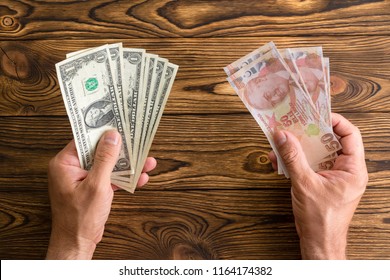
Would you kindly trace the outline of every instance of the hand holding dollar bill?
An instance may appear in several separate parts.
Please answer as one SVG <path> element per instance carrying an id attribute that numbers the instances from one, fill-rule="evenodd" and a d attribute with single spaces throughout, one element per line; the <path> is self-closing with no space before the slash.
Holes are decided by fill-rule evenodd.
<path id="1" fill-rule="evenodd" d="M 278 159 L 278 173 L 290 177 L 279 155 L 274 142 L 273 135 L 278 130 L 288 130 L 296 136 L 302 145 L 305 155 L 312 169 L 316 171 L 328 169 L 332 167 L 338 151 L 342 148 L 333 132 L 331 122 L 329 59 L 322 56 L 322 47 L 299 48 L 278 50 L 272 41 L 232 63 L 224 68 L 229 82 L 259 125 L 265 134 Z"/>
<path id="2" fill-rule="evenodd" d="M 121 188 L 130 192 L 134 192 L 156 132 L 178 69 L 177 65 L 169 63 L 167 59 L 161 58 L 156 55 L 147 53 L 142 49 L 124 48 L 121 43 L 117 43 L 79 51 L 67 54 L 67 59 L 56 64 L 57 74 L 64 103 L 72 128 L 81 167 L 88 170 L 93 164 L 94 153 L 97 143 L 104 132 L 111 129 L 117 129 L 122 138 L 122 146 L 119 158 L 111 176 L 111 182 Z"/>

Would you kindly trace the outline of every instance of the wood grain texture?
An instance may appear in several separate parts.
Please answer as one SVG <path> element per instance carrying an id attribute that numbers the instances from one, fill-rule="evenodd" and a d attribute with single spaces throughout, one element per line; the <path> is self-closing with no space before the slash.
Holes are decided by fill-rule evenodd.
<path id="1" fill-rule="evenodd" d="M 272 188 L 267 189 L 231 191 L 227 190 L 192 191 L 140 191 L 132 196 L 125 192 L 116 192 L 111 214 L 107 223 L 104 236 L 94 255 L 94 259 L 295 259 L 300 258 L 298 238 L 295 229 L 291 207 L 290 188 Z M 44 258 L 50 230 L 50 218 L 46 191 L 32 191 L 30 192 L 11 192 L 1 193 L 0 200 L 1 205 L 0 216 L 3 221 L 0 233 L 0 254 L 3 259 L 29 259 Z M 349 234 L 348 256 L 352 259 L 390 259 L 390 224 L 385 222 L 389 217 L 389 189 L 374 190 L 368 189 L 353 219 Z"/>
<path id="2" fill-rule="evenodd" d="M 331 61 L 332 102 L 333 110 L 347 112 L 389 112 L 390 102 L 390 38 L 386 36 L 374 37 L 352 37 L 280 38 L 270 37 L 258 38 L 163 39 L 123 40 L 125 46 L 145 48 L 150 52 L 158 54 L 169 59 L 180 66 L 165 112 L 169 114 L 204 114 L 248 112 L 227 81 L 223 67 L 266 42 L 273 40 L 281 48 L 296 46 L 304 46 L 323 45 L 325 55 L 329 56 Z M 35 40 L 34 41 L 0 42 L 0 116 L 35 115 L 66 115 L 55 72 L 55 64 L 65 58 L 65 54 L 76 50 L 95 46 L 108 42 L 117 42 L 113 40 L 95 41 L 77 40 L 65 41 Z"/>
<path id="3" fill-rule="evenodd" d="M 319 1 L 313 0 L 302 1 L 298 0 L 276 0 L 256 1 L 240 0 L 232 2 L 227 0 L 201 1 L 144 0 L 128 1 L 99 0 L 91 1 L 24 1 L 3 0 L 0 6 L 0 40 L 56 38 L 111 38 L 190 37 L 267 36 L 277 34 L 281 36 L 320 35 L 390 35 L 390 1 L 368 0 L 323 0 Z"/>
<path id="4" fill-rule="evenodd" d="M 308 0 L 222 1 L 146 0 L 125 1 L 103 0 L 84 1 L 64 0 L 19 1 L 1 0 L 0 8 L 0 259 L 43 259 L 45 255 L 49 238 L 51 217 L 47 188 L 47 167 L 49 160 L 71 140 L 72 134 L 59 89 L 54 65 L 65 58 L 66 53 L 107 43 L 122 41 L 124 46 L 141 48 L 169 59 L 181 66 L 150 153 L 158 159 L 158 166 L 150 175 L 150 182 L 133 195 L 123 191 L 117 192 L 103 238 L 94 255 L 96 259 L 300 259 L 299 243 L 291 208 L 290 181 L 273 173 L 267 154 L 270 147 L 263 133 L 227 82 L 223 67 L 268 41 L 274 41 L 279 48 L 322 45 L 331 62 L 332 110 L 343 114 L 361 129 L 365 146 L 369 183 L 351 224 L 348 243 L 348 257 L 352 259 L 390 259 L 390 89 L 390 0 Z"/>
<path id="5" fill-rule="evenodd" d="M 211 115 L 185 115 L 163 116 L 151 149 L 150 155 L 158 159 L 158 167 L 151 174 L 151 180 L 146 189 L 162 190 L 169 189 L 238 189 L 267 188 L 271 185 L 289 187 L 289 182 L 281 176 L 276 175 L 273 171 L 267 156 L 271 148 L 263 133 L 249 113 L 245 114 Z M 73 138 L 68 119 L 64 117 L 51 118 L 47 117 L 30 117 L 26 118 L 18 117 L 1 117 L 0 124 L 3 134 L 9 137 L 0 139 L 0 177 L 8 178 L 10 185 L 3 185 L 1 190 L 10 191 L 13 187 L 13 177 L 17 180 L 27 179 L 24 187 L 18 182 L 18 186 L 26 190 L 30 189 L 28 178 L 45 178 L 48 161 L 57 153 Z M 352 113 L 344 115 L 361 129 L 366 151 L 366 161 L 370 176 L 369 186 L 386 188 L 390 183 L 390 147 L 387 140 L 390 136 L 389 113 Z"/>
<path id="6" fill-rule="evenodd" d="M 249 114 L 200 116 L 196 115 L 164 115 L 150 154 L 157 157 L 159 165 L 151 175 L 150 183 L 134 196 L 124 192 L 117 193 L 114 201 L 113 210 L 107 225 L 104 239 L 96 251 L 95 258 L 102 259 L 295 259 L 300 257 L 297 238 L 292 219 L 288 181 L 272 173 L 266 155 L 270 148 L 264 136 Z M 72 137 L 67 117 L 2 117 L 0 123 L 3 133 L 9 136 L 0 141 L 1 166 L 0 197 L 1 212 L 0 217 L 0 256 L 5 259 L 35 259 L 44 257 L 50 230 L 50 214 L 48 204 L 46 170 L 48 160 L 58 152 Z M 350 230 L 348 256 L 353 259 L 381 259 L 389 257 L 390 201 L 389 147 L 386 140 L 389 136 L 388 113 L 374 113 L 360 114 L 352 113 L 345 116 L 361 128 L 366 148 L 366 159 L 370 176 L 368 188 L 358 208 Z"/>

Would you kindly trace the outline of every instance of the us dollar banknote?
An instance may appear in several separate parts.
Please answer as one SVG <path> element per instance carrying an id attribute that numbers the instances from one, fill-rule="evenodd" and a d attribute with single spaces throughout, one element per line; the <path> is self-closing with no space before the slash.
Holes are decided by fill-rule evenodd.
<path id="1" fill-rule="evenodd" d="M 152 113 L 150 118 L 150 123 L 147 130 L 146 139 L 147 139 L 138 159 L 136 168 L 134 176 L 132 177 L 131 190 L 135 189 L 140 176 L 149 151 L 151 146 L 164 110 L 166 104 L 174 82 L 179 66 L 169 62 L 167 62 L 165 70 L 162 74 L 160 85 L 156 96 L 154 101 Z"/>
<path id="2" fill-rule="evenodd" d="M 156 66 L 154 67 L 153 80 L 150 87 L 148 92 L 145 95 L 142 111 L 143 115 L 142 116 L 143 123 L 140 137 L 140 141 L 138 151 L 138 157 L 142 156 L 143 151 L 146 146 L 146 142 L 150 140 L 148 133 L 150 126 L 153 122 L 152 117 L 153 110 L 155 109 L 154 106 L 159 95 L 161 88 L 162 81 L 165 73 L 166 67 L 168 60 L 158 57 L 156 60 Z"/>
<path id="3" fill-rule="evenodd" d="M 144 64 L 145 49 L 123 48 L 123 78 L 122 76 L 123 83 L 124 105 L 125 117 L 128 128 L 130 133 L 132 154 L 133 162 L 136 162 L 135 153 L 134 154 L 135 144 L 135 133 L 138 120 L 137 118 L 139 114 L 139 99 L 141 96 L 143 89 Z"/>
<path id="4" fill-rule="evenodd" d="M 151 54 L 146 54 L 146 60 L 143 79 L 143 90 L 138 101 L 138 105 L 137 120 L 135 132 L 135 138 L 134 157 L 138 162 L 139 155 L 142 149 L 142 140 L 144 132 L 146 125 L 146 113 L 148 101 L 150 97 L 152 88 L 155 80 L 155 70 L 157 63 L 158 56 Z"/>
<path id="5" fill-rule="evenodd" d="M 95 148 L 100 137 L 106 130 L 115 128 L 121 133 L 123 145 L 120 156 L 111 176 L 111 183 L 129 192 L 134 192 L 155 134 L 178 68 L 179 67 L 156 55 L 148 53 L 143 49 L 123 47 L 122 43 L 114 43 L 95 48 L 86 48 L 66 54 L 67 60 L 61 62 L 56 65 L 59 82 L 66 109 L 71 123 L 81 167 L 89 170 L 93 164 L 93 156 Z"/>
<path id="6" fill-rule="evenodd" d="M 93 164 L 94 155 L 97 144 L 103 133 L 111 129 L 117 129 L 122 138 L 122 145 L 119 157 L 113 171 L 113 177 L 116 172 L 121 172 L 130 178 L 132 171 L 131 160 L 131 150 L 126 135 L 127 131 L 118 95 L 116 83 L 111 65 L 111 55 L 107 46 L 104 46 L 84 51 L 56 64 L 56 68 L 60 87 L 66 109 L 71 125 L 80 162 L 81 167 L 88 170 Z"/>

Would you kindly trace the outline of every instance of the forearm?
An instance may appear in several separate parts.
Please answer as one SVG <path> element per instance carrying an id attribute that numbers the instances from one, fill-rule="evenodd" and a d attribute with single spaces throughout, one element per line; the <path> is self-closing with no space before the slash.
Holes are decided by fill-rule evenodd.
<path id="1" fill-rule="evenodd" d="M 300 238 L 300 244 L 302 259 L 309 260 L 331 260 L 331 259 L 335 260 L 337 259 L 342 260 L 346 259 L 346 245 L 347 243 L 346 238 L 340 238 L 336 240 L 331 240 L 322 242 L 307 240 L 304 238 Z"/>
<path id="2" fill-rule="evenodd" d="M 65 235 L 58 234 L 55 230 L 53 230 L 51 236 L 47 253 L 46 259 L 51 260 L 91 260 L 96 247 L 95 243 L 89 240 L 86 240 L 81 238 L 69 237 Z"/>

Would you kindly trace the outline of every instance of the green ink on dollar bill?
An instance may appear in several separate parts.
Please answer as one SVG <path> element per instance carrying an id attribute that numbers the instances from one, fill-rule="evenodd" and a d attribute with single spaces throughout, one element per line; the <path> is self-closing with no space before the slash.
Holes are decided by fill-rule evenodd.
<path id="1" fill-rule="evenodd" d="M 98 80 L 95 78 L 89 78 L 85 83 L 85 87 L 87 91 L 93 91 L 97 89 L 98 85 Z"/>

